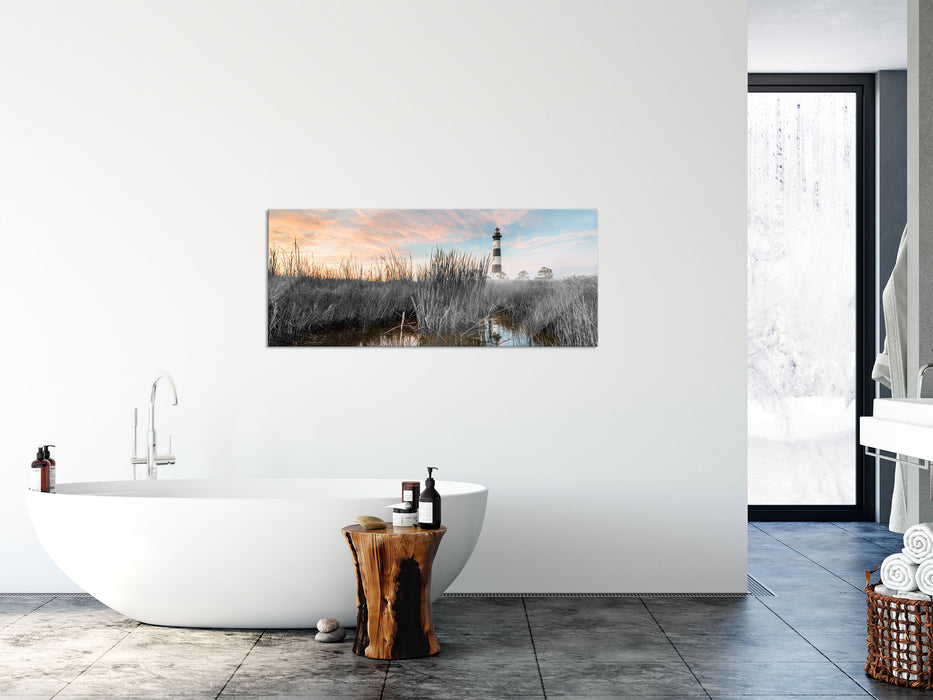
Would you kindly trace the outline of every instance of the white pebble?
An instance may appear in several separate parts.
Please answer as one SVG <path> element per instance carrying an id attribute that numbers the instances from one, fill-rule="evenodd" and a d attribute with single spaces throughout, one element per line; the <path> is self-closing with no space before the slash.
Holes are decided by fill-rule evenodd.
<path id="1" fill-rule="evenodd" d="M 326 633 L 331 632 L 335 630 L 339 627 L 339 621 L 333 618 L 323 618 L 317 622 L 316 626 L 318 631 Z"/>

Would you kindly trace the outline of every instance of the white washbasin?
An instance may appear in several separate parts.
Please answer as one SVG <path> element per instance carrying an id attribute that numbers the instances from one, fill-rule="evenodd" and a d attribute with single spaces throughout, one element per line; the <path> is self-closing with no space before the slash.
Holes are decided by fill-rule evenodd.
<path id="1" fill-rule="evenodd" d="M 933 460 L 933 397 L 923 399 L 873 399 L 873 417 L 860 417 L 860 443 L 864 446 L 910 456 L 918 459 Z"/>
<path id="2" fill-rule="evenodd" d="M 900 398 L 896 399 L 890 398 L 876 398 L 873 402 L 873 417 L 884 420 L 896 421 L 918 425 L 933 426 L 933 398 L 912 399 Z"/>

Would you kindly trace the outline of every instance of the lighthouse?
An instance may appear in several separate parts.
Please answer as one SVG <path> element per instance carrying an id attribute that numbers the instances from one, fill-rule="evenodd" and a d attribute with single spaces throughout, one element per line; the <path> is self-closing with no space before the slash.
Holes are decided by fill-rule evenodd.
<path id="1" fill-rule="evenodd" d="M 502 277 L 501 254 L 500 241 L 502 236 L 499 228 L 497 226 L 492 237 L 494 242 L 493 247 L 493 253 L 491 270 L 491 274 L 497 277 Z"/>

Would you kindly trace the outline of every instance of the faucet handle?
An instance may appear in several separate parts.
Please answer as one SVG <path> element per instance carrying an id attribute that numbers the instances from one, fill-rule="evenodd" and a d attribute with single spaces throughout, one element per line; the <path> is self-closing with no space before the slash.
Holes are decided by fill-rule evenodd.
<path id="1" fill-rule="evenodd" d="M 137 456 L 138 450 L 137 446 L 138 420 L 138 413 L 137 408 L 133 407 L 132 443 L 131 463 L 133 470 L 133 479 L 136 480 L 136 464 L 144 462 L 144 460 L 140 460 Z"/>
<path id="2" fill-rule="evenodd" d="M 168 446 L 168 453 L 160 455 L 156 454 L 156 462 L 161 465 L 168 464 L 175 464 L 175 457 L 172 451 L 172 437 L 169 433 Z"/>

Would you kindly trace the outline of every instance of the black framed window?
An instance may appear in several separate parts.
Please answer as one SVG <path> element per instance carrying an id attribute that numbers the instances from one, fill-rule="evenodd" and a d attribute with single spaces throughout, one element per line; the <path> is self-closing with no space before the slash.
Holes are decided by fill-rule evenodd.
<path id="1" fill-rule="evenodd" d="M 869 372 L 874 356 L 874 76 L 870 74 L 753 74 L 749 76 L 748 267 L 749 333 L 748 372 L 749 442 L 749 520 L 874 520 L 874 464 L 861 450 L 858 440 L 858 416 L 865 415 L 874 392 Z"/>

